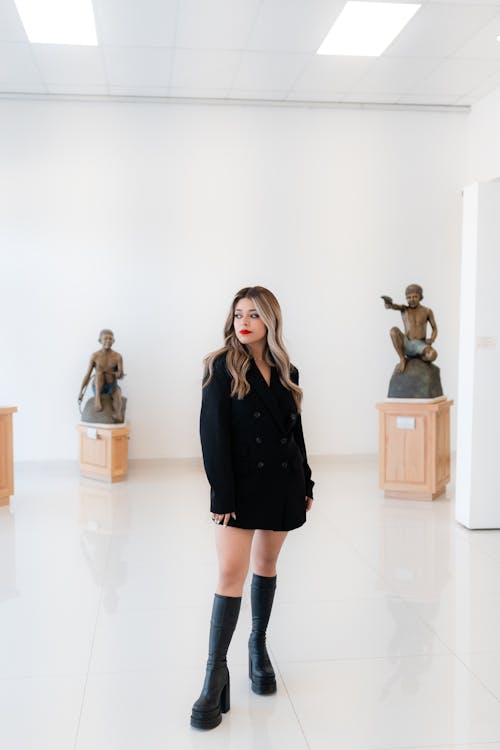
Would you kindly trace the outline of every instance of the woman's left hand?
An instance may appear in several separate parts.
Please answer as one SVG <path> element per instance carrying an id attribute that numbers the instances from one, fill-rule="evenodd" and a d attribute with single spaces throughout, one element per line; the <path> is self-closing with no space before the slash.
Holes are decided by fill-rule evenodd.
<path id="1" fill-rule="evenodd" d="M 236 512 L 230 512 L 232 513 L 220 514 L 211 513 L 212 520 L 218 525 L 227 526 L 229 522 L 231 517 L 236 520 Z"/>
<path id="2" fill-rule="evenodd" d="M 307 495 L 305 499 L 306 503 L 306 512 L 307 512 L 312 508 L 313 498 L 307 497 Z"/>

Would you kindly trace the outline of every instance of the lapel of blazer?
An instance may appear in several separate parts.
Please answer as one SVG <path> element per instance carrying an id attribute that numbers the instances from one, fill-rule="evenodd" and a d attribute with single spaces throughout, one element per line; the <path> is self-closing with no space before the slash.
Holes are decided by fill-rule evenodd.
<path id="1" fill-rule="evenodd" d="M 264 403 L 281 432 L 285 432 L 284 424 L 278 402 L 270 387 L 267 384 L 254 363 L 252 363 L 247 373 L 247 379 L 250 384 L 252 389 Z M 272 376 L 273 378 L 276 374 L 275 372 Z"/>

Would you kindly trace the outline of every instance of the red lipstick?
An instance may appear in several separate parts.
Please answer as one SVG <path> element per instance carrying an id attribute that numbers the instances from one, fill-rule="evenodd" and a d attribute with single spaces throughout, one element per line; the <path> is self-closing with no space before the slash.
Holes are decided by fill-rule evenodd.
<path id="1" fill-rule="evenodd" d="M 240 329 L 240 334 L 243 335 L 249 334 L 252 332 L 246 329 L 242 329 L 241 331 Z"/>

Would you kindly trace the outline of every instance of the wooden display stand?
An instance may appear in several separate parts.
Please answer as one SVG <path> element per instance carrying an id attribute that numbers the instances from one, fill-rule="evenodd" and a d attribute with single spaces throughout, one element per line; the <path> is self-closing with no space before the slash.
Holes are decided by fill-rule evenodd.
<path id="1" fill-rule="evenodd" d="M 103 481 L 114 482 L 122 481 L 126 478 L 128 467 L 128 442 L 130 430 L 129 426 L 125 424 L 98 424 L 80 423 L 77 428 L 79 433 L 79 453 L 80 467 L 82 476 Z"/>
<path id="2" fill-rule="evenodd" d="M 17 407 L 0 407 L 0 506 L 9 504 L 10 498 L 14 493 L 13 445 L 13 435 L 12 414 L 17 411 Z"/>
<path id="3" fill-rule="evenodd" d="M 386 498 L 400 498 L 433 500 L 444 493 L 450 477 L 450 411 L 453 401 L 441 398 L 427 400 L 413 399 L 390 399 L 376 405 L 379 412 L 379 484 Z"/>

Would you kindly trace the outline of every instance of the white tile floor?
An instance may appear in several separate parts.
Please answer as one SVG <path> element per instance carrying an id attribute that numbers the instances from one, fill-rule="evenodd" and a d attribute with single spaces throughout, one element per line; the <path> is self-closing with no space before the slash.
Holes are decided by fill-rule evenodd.
<path id="1" fill-rule="evenodd" d="M 10 750 L 162 750 L 213 748 L 220 750 L 424 750 L 500 750 L 500 531 L 470 532 L 454 523 L 452 499 L 427 502 L 384 500 L 377 487 L 377 464 L 320 460 L 312 461 L 319 497 L 304 528 L 290 533 L 280 559 L 277 594 L 268 639 L 278 678 L 278 693 L 272 697 L 252 694 L 247 677 L 246 646 L 250 616 L 247 585 L 239 622 L 229 653 L 232 708 L 218 728 L 207 733 L 191 729 L 188 715 L 202 685 L 216 569 L 212 526 L 207 513 L 207 485 L 201 470 L 192 463 L 143 462 L 132 465 L 128 482 L 112 486 L 80 479 L 74 464 L 17 466 L 16 494 L 9 508 L 0 508 L 0 747 Z"/>

